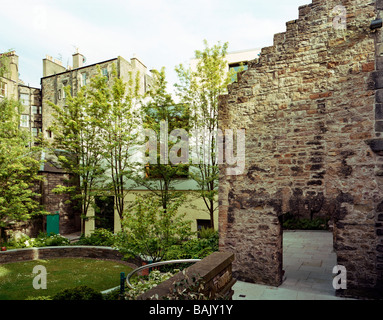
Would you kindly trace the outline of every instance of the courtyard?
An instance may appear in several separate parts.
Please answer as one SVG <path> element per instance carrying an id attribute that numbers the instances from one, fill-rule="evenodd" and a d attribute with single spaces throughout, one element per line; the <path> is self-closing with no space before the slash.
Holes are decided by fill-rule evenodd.
<path id="1" fill-rule="evenodd" d="M 278 287 L 248 283 L 239 281 L 233 286 L 234 293 L 233 300 L 344 300 L 345 298 L 335 296 L 335 290 L 332 285 L 333 277 L 332 270 L 336 264 L 336 254 L 333 249 L 333 234 L 328 231 L 310 231 L 296 230 L 296 231 L 283 231 L 283 270 L 285 271 L 282 285 Z"/>

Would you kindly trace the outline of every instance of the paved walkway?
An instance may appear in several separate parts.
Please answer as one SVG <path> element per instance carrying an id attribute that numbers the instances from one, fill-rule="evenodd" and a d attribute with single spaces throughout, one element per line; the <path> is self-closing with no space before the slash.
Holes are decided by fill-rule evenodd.
<path id="1" fill-rule="evenodd" d="M 336 263 L 336 255 L 333 249 L 333 240 L 331 232 L 321 231 L 284 231 L 283 238 L 283 271 L 285 269 L 284 280 L 281 286 L 275 287 L 254 284 L 237 281 L 233 288 L 234 291 L 233 300 L 346 300 L 335 296 L 335 290 L 332 285 L 333 275 L 332 270 Z"/>

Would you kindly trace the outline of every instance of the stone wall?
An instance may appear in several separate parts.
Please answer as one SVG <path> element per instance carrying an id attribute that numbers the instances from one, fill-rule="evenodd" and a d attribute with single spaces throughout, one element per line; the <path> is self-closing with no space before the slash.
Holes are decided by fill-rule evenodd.
<path id="1" fill-rule="evenodd" d="M 73 202 L 68 194 L 59 194 L 52 191 L 59 185 L 68 185 L 69 175 L 62 172 L 46 164 L 45 165 L 45 170 L 41 173 L 44 177 L 41 187 L 41 195 L 42 193 L 41 201 L 45 210 L 52 214 L 59 212 L 59 233 L 63 235 L 81 231 L 80 209 L 75 206 L 75 202 Z"/>
<path id="2" fill-rule="evenodd" d="M 90 258 L 108 260 L 122 260 L 123 256 L 119 251 L 113 248 L 108 247 L 86 246 L 60 246 L 56 247 L 49 247 L 33 248 L 19 249 L 4 251 L 0 251 L 0 263 L 9 263 L 14 262 L 34 260 L 41 259 L 48 259 L 68 257 L 77 258 Z M 132 265 L 134 268 L 136 267 Z"/>
<path id="3" fill-rule="evenodd" d="M 339 263 L 347 267 L 348 288 L 373 288 L 379 285 L 378 266 L 378 248 L 382 248 L 381 231 L 376 230 L 378 206 L 383 199 L 383 195 L 376 172 L 381 158 L 370 147 L 370 140 L 380 136 L 381 125 L 375 122 L 375 111 L 379 112 L 380 105 L 375 105 L 376 78 L 375 67 L 375 39 L 382 31 L 370 31 L 370 23 L 377 15 L 375 4 L 362 0 L 342 1 L 346 14 L 346 31 L 333 26 L 340 12 L 334 9 L 340 1 L 313 0 L 311 4 L 299 7 L 299 18 L 286 23 L 286 32 L 275 34 L 273 46 L 262 49 L 260 58 L 251 63 L 248 70 L 240 74 L 238 82 L 228 87 L 228 94 L 220 98 L 219 122 L 221 129 L 246 129 L 246 167 L 243 176 L 225 176 L 225 165 L 221 166 L 220 187 L 220 245 L 222 249 L 234 252 L 237 258 L 232 270 L 239 279 L 278 286 L 282 280 L 282 234 L 280 216 L 288 212 L 300 217 L 312 218 L 325 216 L 333 219 L 335 246 Z"/>
<path id="4" fill-rule="evenodd" d="M 196 293 L 196 289 L 192 287 L 198 282 L 193 282 L 193 278 L 200 280 L 199 284 L 203 284 L 204 289 L 198 293 L 202 293 L 211 300 L 220 299 L 231 299 L 233 292 L 232 287 L 236 281 L 232 276 L 232 263 L 234 259 L 234 255 L 232 253 L 224 252 L 215 252 L 207 257 L 185 269 L 185 273 L 181 272 L 178 273 L 171 278 L 161 283 L 157 286 L 137 297 L 137 300 L 166 300 L 168 295 L 172 293 L 176 284 L 181 285 L 177 288 L 181 291 L 184 289 L 188 292 Z M 185 296 L 181 300 L 187 300 Z"/>

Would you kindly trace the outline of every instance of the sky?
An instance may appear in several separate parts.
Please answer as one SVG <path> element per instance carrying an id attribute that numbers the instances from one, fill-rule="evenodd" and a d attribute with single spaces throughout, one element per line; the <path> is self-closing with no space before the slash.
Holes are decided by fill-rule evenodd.
<path id="1" fill-rule="evenodd" d="M 298 18 L 298 6 L 309 4 L 312 0 L 143 0 L 0 0 L 0 53 L 13 48 L 19 57 L 19 68 L 20 78 L 28 85 L 39 88 L 42 75 L 42 60 L 47 55 L 62 61 L 64 66 L 72 65 L 72 55 L 77 50 L 86 57 L 86 65 L 92 64 L 121 56 L 128 60 L 135 55 L 139 59 L 150 69 L 160 69 L 165 66 L 168 83 L 171 87 L 178 80 L 174 68 L 181 63 L 187 65 L 194 56 L 194 51 L 204 49 L 204 38 L 211 45 L 228 42 L 228 52 L 266 47 L 273 44 L 273 34 L 286 31 L 286 22 Z"/>

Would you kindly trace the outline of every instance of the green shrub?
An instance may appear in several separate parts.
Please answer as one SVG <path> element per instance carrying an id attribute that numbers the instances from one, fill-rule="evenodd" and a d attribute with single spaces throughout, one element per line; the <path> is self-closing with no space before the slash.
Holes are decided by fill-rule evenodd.
<path id="1" fill-rule="evenodd" d="M 31 238 L 24 234 L 16 238 L 16 237 L 12 236 L 8 242 L 8 246 L 12 248 L 26 248 L 35 247 L 56 246 L 65 246 L 70 244 L 70 240 L 58 234 L 52 234 L 48 235 L 42 231 L 36 238 Z"/>
<path id="2" fill-rule="evenodd" d="M 94 289 L 87 286 L 79 286 L 73 288 L 65 289 L 59 292 L 52 297 L 52 300 L 103 300 L 102 294 Z"/>
<path id="3" fill-rule="evenodd" d="M 115 237 L 113 233 L 107 229 L 99 228 L 100 229 L 96 229 L 93 233 L 88 236 L 82 235 L 80 238 L 76 243 L 76 245 L 82 245 L 103 246 L 111 246 L 113 245 L 115 241 Z"/>
<path id="4" fill-rule="evenodd" d="M 198 232 L 199 238 L 202 239 L 207 239 L 215 237 L 215 236 L 219 233 L 212 228 L 210 228 L 202 227 Z"/>
<path id="5" fill-rule="evenodd" d="M 157 270 L 153 270 L 149 275 L 148 279 L 144 281 L 143 280 L 139 281 L 138 282 L 133 284 L 134 288 L 135 289 L 131 289 L 126 292 L 125 297 L 128 300 L 135 300 L 137 296 L 138 296 L 144 293 L 152 288 L 156 286 L 160 283 L 170 278 L 175 274 L 171 272 L 161 273 L 161 272 Z"/>
<path id="6" fill-rule="evenodd" d="M 292 214 L 288 213 L 283 216 L 283 228 L 289 230 L 328 230 L 328 223 L 329 219 L 327 218 L 312 218 L 314 219 L 300 218 L 294 217 Z"/>

